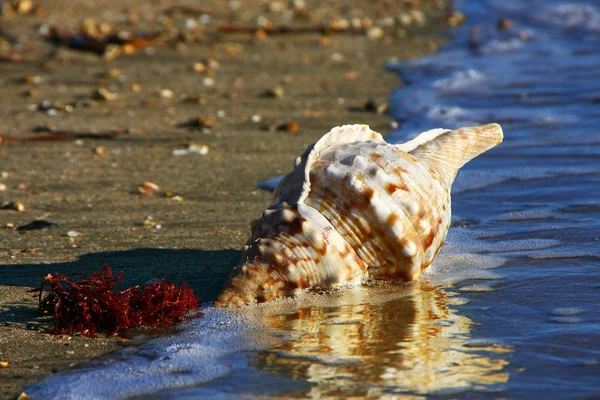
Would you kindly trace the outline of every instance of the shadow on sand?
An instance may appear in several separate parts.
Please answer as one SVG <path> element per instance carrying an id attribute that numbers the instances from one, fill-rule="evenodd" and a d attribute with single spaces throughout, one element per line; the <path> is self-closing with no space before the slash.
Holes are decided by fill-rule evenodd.
<path id="1" fill-rule="evenodd" d="M 167 249 L 143 248 L 133 250 L 93 253 L 87 254 L 72 262 L 45 264 L 37 264 L 5 265 L 0 267 L 0 284 L 8 285 L 38 287 L 44 275 L 55 272 L 64 273 L 82 272 L 87 274 L 91 273 L 104 265 L 108 265 L 115 271 L 123 271 L 124 277 L 121 285 L 126 287 L 144 284 L 155 277 L 159 279 L 166 278 L 168 282 L 187 283 L 204 302 L 213 301 L 224 284 L 230 271 L 239 260 L 241 256 L 241 251 L 230 249 L 211 251 L 188 249 Z"/>

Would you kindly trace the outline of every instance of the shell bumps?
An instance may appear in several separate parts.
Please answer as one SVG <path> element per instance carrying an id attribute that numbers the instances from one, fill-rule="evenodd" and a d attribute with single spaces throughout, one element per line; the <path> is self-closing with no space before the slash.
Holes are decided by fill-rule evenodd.
<path id="1" fill-rule="evenodd" d="M 365 125 L 348 125 L 334 128 L 295 160 L 293 171 L 284 177 L 275 190 L 273 204 L 251 226 L 252 232 L 241 261 L 233 270 L 229 280 L 215 304 L 221 306 L 264 301 L 308 288 L 329 288 L 337 285 L 357 283 L 366 278 L 409 280 L 417 279 L 422 271 L 430 265 L 445 239 L 450 224 L 451 212 L 450 188 L 459 168 L 473 158 L 499 144 L 504 136 L 498 124 L 452 130 L 437 129 L 423 133 L 413 140 L 400 145 L 389 144 L 378 134 Z"/>

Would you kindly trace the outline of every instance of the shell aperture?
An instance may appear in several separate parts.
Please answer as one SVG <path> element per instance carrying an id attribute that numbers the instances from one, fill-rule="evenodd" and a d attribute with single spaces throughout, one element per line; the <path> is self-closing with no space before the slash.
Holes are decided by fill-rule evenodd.
<path id="1" fill-rule="evenodd" d="M 241 261 L 233 270 L 228 282 L 214 304 L 220 306 L 266 301 L 306 288 L 328 288 L 340 285 L 357 283 L 366 278 L 408 280 L 414 280 L 429 266 L 444 242 L 450 224 L 451 212 L 450 188 L 459 169 L 468 161 L 499 144 L 504 136 L 498 123 L 452 130 L 437 129 L 423 133 L 414 139 L 400 145 L 389 144 L 378 134 L 365 125 L 347 125 L 334 128 L 295 160 L 293 171 L 284 177 L 274 191 L 274 202 L 251 226 L 252 232 Z"/>

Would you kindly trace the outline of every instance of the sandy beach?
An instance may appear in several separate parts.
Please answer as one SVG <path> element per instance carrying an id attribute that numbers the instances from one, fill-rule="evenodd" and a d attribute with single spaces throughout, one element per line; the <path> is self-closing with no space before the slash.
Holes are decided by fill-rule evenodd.
<path id="1" fill-rule="evenodd" d="M 261 1 L 250 7 L 236 1 L 213 1 L 207 9 L 198 9 L 195 2 L 77 1 L 49 0 L 36 2 L 4 2 L 0 25 L 0 198 L 0 384 L 0 398 L 16 398 L 29 383 L 142 339 L 148 332 L 138 332 L 139 338 L 100 335 L 96 338 L 52 336 L 52 319 L 37 316 L 37 304 L 32 291 L 48 272 L 91 272 L 105 264 L 125 272 L 124 286 L 138 285 L 156 277 L 189 284 L 203 300 L 212 301 L 238 258 L 249 231 L 249 225 L 271 201 L 271 194 L 256 188 L 257 183 L 290 170 L 294 158 L 336 124 L 363 123 L 385 135 L 395 124 L 384 113 L 389 93 L 401 85 L 396 75 L 384 72 L 386 63 L 433 52 L 443 41 L 434 35 L 457 19 L 445 1 L 348 2 L 326 1 Z M 101 39 L 111 32 L 124 36 L 124 30 L 140 36 L 98 49 L 73 40 L 73 34 L 84 32 Z M 37 230 L 18 229 L 37 219 L 56 224 Z M 144 181 L 159 185 L 156 191 L 139 190 Z"/>

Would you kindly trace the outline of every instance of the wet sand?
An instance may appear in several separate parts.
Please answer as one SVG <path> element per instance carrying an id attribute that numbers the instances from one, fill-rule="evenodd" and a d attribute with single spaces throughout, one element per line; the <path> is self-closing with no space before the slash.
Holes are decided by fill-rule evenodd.
<path id="1" fill-rule="evenodd" d="M 105 264 L 125 273 L 124 285 L 142 284 L 155 277 L 189 283 L 205 301 L 213 300 L 236 259 L 249 231 L 249 224 L 270 203 L 271 195 L 256 188 L 258 182 L 290 170 L 294 158 L 333 126 L 361 122 L 382 133 L 390 132 L 393 122 L 381 111 L 392 90 L 401 85 L 396 76 L 382 71 L 386 63 L 435 51 L 441 40 L 433 35 L 448 24 L 448 8 L 440 1 L 372 3 L 365 1 L 306 1 L 305 11 L 292 12 L 287 2 L 263 2 L 251 8 L 234 9 L 237 2 L 216 1 L 200 13 L 194 8 L 167 11 L 175 2 L 159 1 L 146 4 L 133 1 L 83 2 L 45 1 L 34 15 L 12 15 L 6 8 L 0 22 L 0 117 L 0 201 L 8 208 L 0 210 L 0 360 L 8 363 L 0 369 L 0 398 L 17 397 L 27 384 L 128 344 L 128 338 L 99 336 L 95 338 L 51 336 L 52 319 L 38 316 L 32 290 L 48 272 L 90 272 Z M 87 17 L 135 32 L 161 32 L 161 37 L 145 48 L 130 47 L 110 49 L 134 53 L 104 56 L 48 42 L 42 35 L 55 25 L 64 33 L 75 31 Z M 334 18 L 376 21 L 375 27 L 390 16 L 395 22 L 381 31 L 364 28 L 364 32 L 272 34 L 256 33 L 221 34 L 216 27 L 223 23 L 254 24 L 263 15 L 275 25 L 312 26 Z M 85 138 L 56 141 L 25 141 L 21 139 L 45 135 L 47 130 L 97 134 L 120 130 L 113 138 Z M 40 218 L 58 224 L 47 229 L 18 232 L 15 228 Z M 208 147 L 208 154 L 172 155 L 191 144 Z M 161 186 L 153 196 L 142 196 L 137 188 L 147 180 Z M 11 209 L 10 202 L 23 205 L 23 212 Z"/>

